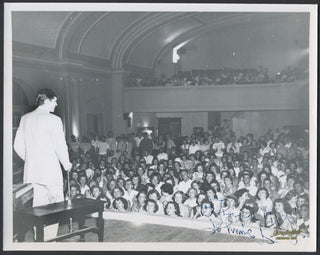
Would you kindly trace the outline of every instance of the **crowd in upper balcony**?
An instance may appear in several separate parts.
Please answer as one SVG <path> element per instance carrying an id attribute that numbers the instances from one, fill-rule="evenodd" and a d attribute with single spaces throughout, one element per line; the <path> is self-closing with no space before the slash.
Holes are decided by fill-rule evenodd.
<path id="1" fill-rule="evenodd" d="M 244 84 L 280 83 L 287 83 L 294 82 L 298 80 L 305 80 L 307 77 L 307 73 L 300 68 L 296 67 L 292 68 L 290 66 L 272 76 L 269 75 L 268 68 L 261 66 L 257 68 L 236 69 L 230 68 L 207 70 L 180 71 L 171 77 L 166 77 L 166 75 L 162 74 L 160 79 L 153 76 L 131 72 L 128 76 L 126 84 L 127 87 L 145 87 L 168 86 L 194 86 L 221 85 Z"/>

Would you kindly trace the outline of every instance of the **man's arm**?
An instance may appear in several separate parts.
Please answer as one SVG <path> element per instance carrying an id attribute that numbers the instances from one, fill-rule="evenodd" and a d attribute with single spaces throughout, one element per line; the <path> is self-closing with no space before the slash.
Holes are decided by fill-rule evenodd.
<path id="1" fill-rule="evenodd" d="M 14 149 L 18 155 L 21 159 L 25 160 L 25 153 L 26 153 L 25 149 L 24 132 L 24 116 L 22 116 L 18 129 L 16 133 L 15 139 L 14 142 Z"/>
<path id="2" fill-rule="evenodd" d="M 56 153 L 61 163 L 66 171 L 70 170 L 72 166 L 72 165 L 69 160 L 69 155 L 64 133 L 63 131 L 63 127 L 62 122 L 60 118 L 57 118 L 56 121 L 56 127 L 54 127 L 54 140 Z"/>

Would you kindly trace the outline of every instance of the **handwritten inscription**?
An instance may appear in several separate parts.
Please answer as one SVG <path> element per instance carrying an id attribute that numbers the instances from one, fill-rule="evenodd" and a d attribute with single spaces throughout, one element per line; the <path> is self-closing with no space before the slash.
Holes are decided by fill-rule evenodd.
<path id="1" fill-rule="evenodd" d="M 260 219 L 254 219 L 257 227 L 255 228 L 246 227 L 243 223 L 237 224 L 236 222 L 240 215 L 235 214 L 228 208 L 223 208 L 221 211 L 221 217 L 213 220 L 210 216 L 206 215 L 211 224 L 211 228 L 204 228 L 210 230 L 213 235 L 225 229 L 227 234 L 242 236 L 251 238 L 252 239 L 259 239 L 258 243 L 274 244 L 276 240 L 294 240 L 293 244 L 297 244 L 298 240 L 298 237 L 305 238 L 305 235 L 301 234 L 302 230 L 293 230 L 291 231 L 278 229 L 274 230 L 272 234 L 269 233 L 269 235 L 265 234 L 265 228 L 260 225 Z M 272 225 L 279 227 L 280 223 L 276 216 Z M 294 221 L 291 222 L 294 226 L 297 223 Z M 222 203 L 223 200 L 218 200 Z"/>

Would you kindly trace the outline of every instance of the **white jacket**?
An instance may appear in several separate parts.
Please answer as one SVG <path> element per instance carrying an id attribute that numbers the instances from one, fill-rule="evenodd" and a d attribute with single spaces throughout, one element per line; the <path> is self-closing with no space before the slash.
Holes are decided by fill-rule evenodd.
<path id="1" fill-rule="evenodd" d="M 24 170 L 24 183 L 36 183 L 46 185 L 60 186 L 63 185 L 63 178 L 60 163 L 62 164 L 65 169 L 70 169 L 71 165 L 70 161 L 61 119 L 55 115 L 40 107 L 32 112 L 26 114 L 21 118 L 14 142 L 14 148 L 18 155 L 25 161 Z"/>

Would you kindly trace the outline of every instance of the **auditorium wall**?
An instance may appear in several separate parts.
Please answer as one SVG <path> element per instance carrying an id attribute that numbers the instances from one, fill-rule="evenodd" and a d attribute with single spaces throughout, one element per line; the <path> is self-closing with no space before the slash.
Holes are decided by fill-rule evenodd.
<path id="1" fill-rule="evenodd" d="M 157 113 L 147 113 L 133 112 L 133 124 L 131 128 L 127 127 L 126 132 L 136 132 L 137 128 L 142 127 L 154 127 L 156 130 L 158 127 L 158 122 L 157 118 L 181 118 L 181 136 L 188 136 L 192 134 L 194 127 L 203 127 L 206 131 L 208 128 L 208 112 L 179 112 Z"/>
<path id="2" fill-rule="evenodd" d="M 71 134 L 78 136 L 88 135 L 88 114 L 101 116 L 98 121 L 101 133 L 105 133 L 109 130 L 112 130 L 112 121 L 110 121 L 112 115 L 111 94 L 111 80 L 107 77 L 100 77 L 94 73 L 90 74 L 84 74 L 80 71 L 65 72 L 60 72 L 54 68 L 50 69 L 51 68 L 43 64 L 41 67 L 37 64 L 23 65 L 19 62 L 14 62 L 13 67 L 13 76 L 19 83 L 26 93 L 30 104 L 34 104 L 35 95 L 41 88 L 50 88 L 56 91 L 58 98 L 58 106 L 54 112 L 63 119 L 66 136 L 69 141 Z"/>
<path id="3" fill-rule="evenodd" d="M 233 116 L 232 121 L 233 130 L 238 137 L 250 133 L 254 134 L 255 137 L 258 137 L 262 135 L 270 129 L 281 128 L 285 126 L 299 126 L 308 127 L 309 119 L 309 115 L 307 110 L 291 110 L 287 111 L 259 111 L 239 112 Z"/>

